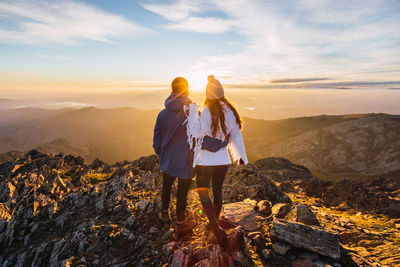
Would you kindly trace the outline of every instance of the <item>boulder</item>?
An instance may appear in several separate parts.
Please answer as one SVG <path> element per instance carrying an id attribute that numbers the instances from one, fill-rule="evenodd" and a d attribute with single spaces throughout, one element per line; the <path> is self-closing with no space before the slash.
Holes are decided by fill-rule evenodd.
<path id="1" fill-rule="evenodd" d="M 231 166 L 228 171 L 225 178 L 223 190 L 224 201 L 228 203 L 240 201 L 246 198 L 250 198 L 260 200 L 268 200 L 272 203 L 289 203 L 291 202 L 290 198 L 277 187 L 273 181 L 259 170 L 250 164 L 245 166 L 240 165 L 238 166 Z"/>
<path id="2" fill-rule="evenodd" d="M 254 231 L 258 229 L 258 225 L 256 219 L 256 214 L 254 209 L 255 205 L 253 202 L 247 201 L 243 201 L 239 202 L 232 203 L 223 205 L 223 210 L 221 214 L 221 220 L 227 220 L 236 224 L 241 225 L 248 231 Z"/>
<path id="3" fill-rule="evenodd" d="M 290 211 L 292 210 L 293 206 L 293 204 L 291 203 L 285 204 L 287 203 L 278 203 L 274 205 L 271 210 L 273 215 L 278 218 L 285 218 Z"/>
<path id="4" fill-rule="evenodd" d="M 295 247 L 305 249 L 337 260 L 341 258 L 339 239 L 336 235 L 321 228 L 307 225 L 301 223 L 291 222 L 284 220 L 279 219 L 275 219 L 270 230 L 270 234 L 272 239 L 284 241 Z"/>
<path id="5" fill-rule="evenodd" d="M 308 225 L 319 226 L 320 226 L 320 224 L 318 220 L 314 214 L 308 206 L 301 204 L 296 204 L 291 210 L 285 217 L 286 220 L 294 222 L 298 222 L 303 223 Z"/>
<path id="6" fill-rule="evenodd" d="M 153 154 L 153 155 L 145 157 L 142 157 L 134 161 L 133 161 L 131 165 L 134 167 L 136 167 L 144 171 L 153 171 L 156 166 L 158 166 L 159 160 L 157 156 Z"/>
<path id="7" fill-rule="evenodd" d="M 314 197 L 321 197 L 323 193 L 332 183 L 327 181 L 325 181 L 315 177 L 311 178 L 313 179 L 305 180 L 303 180 L 300 184 L 300 185 L 306 194 L 306 195 Z"/>
<path id="8" fill-rule="evenodd" d="M 291 248 L 291 246 L 285 243 L 278 242 L 274 242 L 272 245 L 273 250 L 280 255 L 282 255 L 282 256 L 286 254 Z"/>
<path id="9" fill-rule="evenodd" d="M 283 158 L 273 157 L 269 157 L 271 158 L 266 158 L 258 160 L 253 164 L 260 169 L 265 174 L 272 178 L 273 180 L 282 182 L 285 181 L 297 180 L 298 179 L 305 180 L 309 179 L 313 177 L 310 171 L 306 167 L 299 165 L 294 164 L 288 160 Z"/>
<path id="10" fill-rule="evenodd" d="M 262 216 L 267 216 L 271 215 L 272 211 L 271 208 L 271 203 L 267 200 L 262 200 L 257 203 L 257 206 L 259 214 L 264 215 Z"/>
<path id="11" fill-rule="evenodd" d="M 185 247 L 174 252 L 170 266 L 173 267 L 180 267 L 189 266 L 191 259 L 193 256 L 193 249 L 190 245 L 189 247 Z"/>
<path id="12" fill-rule="evenodd" d="M 279 188 L 284 192 L 296 192 L 296 190 L 292 182 L 290 181 L 285 181 L 283 182 L 279 185 Z"/>

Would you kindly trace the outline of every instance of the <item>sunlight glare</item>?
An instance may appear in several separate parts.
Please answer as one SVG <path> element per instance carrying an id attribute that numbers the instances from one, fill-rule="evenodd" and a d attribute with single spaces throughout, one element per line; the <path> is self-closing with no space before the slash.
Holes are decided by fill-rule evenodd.
<path id="1" fill-rule="evenodd" d="M 189 89 L 191 92 L 198 93 L 204 92 L 205 94 L 205 90 L 207 85 L 207 78 L 208 74 L 198 73 L 191 73 L 186 76 L 186 78 L 188 81 L 189 85 Z"/>

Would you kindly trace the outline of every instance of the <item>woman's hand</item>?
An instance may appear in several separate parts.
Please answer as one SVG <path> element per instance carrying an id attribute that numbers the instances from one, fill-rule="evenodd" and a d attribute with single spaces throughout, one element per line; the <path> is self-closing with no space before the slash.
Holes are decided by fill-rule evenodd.
<path id="1" fill-rule="evenodd" d="M 194 103 L 190 103 L 189 106 L 191 109 L 194 108 L 195 108 L 198 106 Z"/>
<path id="2" fill-rule="evenodd" d="M 189 105 L 189 109 L 192 110 L 197 110 L 198 112 L 199 117 L 201 114 L 200 110 L 198 108 L 197 104 L 193 103 L 190 103 Z"/>

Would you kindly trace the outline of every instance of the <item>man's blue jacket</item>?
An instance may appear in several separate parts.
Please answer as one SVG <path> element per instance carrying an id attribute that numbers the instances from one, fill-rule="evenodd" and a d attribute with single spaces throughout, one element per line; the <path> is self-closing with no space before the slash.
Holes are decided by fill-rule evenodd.
<path id="1" fill-rule="evenodd" d="M 184 124 L 186 117 L 183 106 L 191 103 L 191 99 L 181 94 L 173 93 L 165 100 L 165 108 L 158 115 L 154 130 L 153 147 L 160 160 L 160 167 L 162 171 L 174 177 L 186 179 L 191 179 L 194 175 L 194 170 L 192 166 L 194 153 L 187 141 L 186 124 Z"/>

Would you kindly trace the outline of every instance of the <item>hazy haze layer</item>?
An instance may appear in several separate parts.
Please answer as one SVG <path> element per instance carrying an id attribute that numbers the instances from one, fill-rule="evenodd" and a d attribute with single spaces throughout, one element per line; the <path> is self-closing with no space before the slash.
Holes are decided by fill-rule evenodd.
<path id="1" fill-rule="evenodd" d="M 280 119 L 303 116 L 310 116 L 322 114 L 331 114 L 380 113 L 400 114 L 400 90 L 377 89 L 263 89 L 245 88 L 247 89 L 226 89 L 226 96 L 234 102 L 243 116 L 262 119 Z M 44 94 L 33 93 L 24 97 L 9 93 L 0 95 L 0 109 L 8 109 L 26 107 L 37 107 L 53 109 L 66 108 L 80 108 L 90 106 L 105 108 L 127 106 L 142 109 L 162 109 L 166 98 L 170 92 L 166 87 L 165 89 L 152 89 L 98 92 L 85 93 L 69 95 L 65 94 Z M 204 100 L 204 93 L 193 91 L 190 96 L 197 104 L 202 104 Z"/>

